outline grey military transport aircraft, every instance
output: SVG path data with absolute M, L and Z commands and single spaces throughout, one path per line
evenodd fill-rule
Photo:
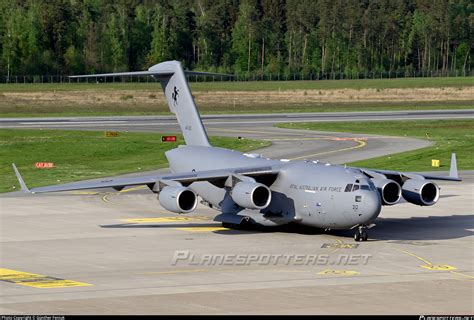
M 124 178 L 115 178 L 92 182 L 79 182 L 28 189 L 15 165 L 14 170 L 24 192 L 37 193 L 102 188 L 113 188 L 117 191 L 129 186 L 146 185 L 152 192 L 157 193 L 161 206 L 172 212 L 183 214 L 195 211 L 200 196 L 201 203 L 220 212 L 214 219 L 231 228 L 247 224 L 274 226 L 295 223 L 325 229 L 355 229 L 354 240 L 367 241 L 367 229 L 372 227 L 383 206 L 395 205 L 403 199 L 415 205 L 432 206 L 438 201 L 440 195 L 439 186 L 430 180 L 442 180 L 461 181 L 458 175 L 455 154 L 452 156 L 449 176 L 443 177 L 421 174 L 341 166 L 313 161 L 270 160 L 259 156 L 211 146 L 185 76 L 199 72 L 184 71 L 179 61 L 168 61 L 151 66 L 147 71 L 75 76 L 73 78 L 141 75 L 152 76 L 160 82 L 170 109 L 176 116 L 187 144 L 166 152 L 171 174 Z

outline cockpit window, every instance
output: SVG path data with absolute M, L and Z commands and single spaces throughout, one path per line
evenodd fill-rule
M 372 190 L 371 186 L 367 185 L 351 184 L 347 184 L 344 192 L 353 192 L 359 190 L 359 189 L 364 190 Z

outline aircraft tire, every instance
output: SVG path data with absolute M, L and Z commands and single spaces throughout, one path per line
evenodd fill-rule
M 360 234 L 359 230 L 357 230 L 354 235 L 354 239 L 356 242 L 360 242 L 361 240 L 361 232 Z
M 222 227 L 232 229 L 236 228 L 237 225 L 230 223 L 228 223 L 222 222 Z
M 367 241 L 368 237 L 368 235 L 366 231 L 363 231 L 361 235 L 361 240 L 363 241 Z

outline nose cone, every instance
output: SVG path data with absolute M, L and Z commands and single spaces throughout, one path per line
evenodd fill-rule
M 367 195 L 365 200 L 364 207 L 364 212 L 361 218 L 364 218 L 364 224 L 367 224 L 373 222 L 378 216 L 380 214 L 382 205 L 380 196 L 378 192 L 376 191 L 370 191 Z

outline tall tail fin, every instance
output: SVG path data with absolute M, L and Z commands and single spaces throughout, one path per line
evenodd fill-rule
M 210 146 L 207 134 L 201 120 L 199 112 L 196 106 L 186 78 L 186 74 L 191 75 L 220 75 L 218 74 L 200 72 L 184 71 L 179 61 L 167 61 L 155 65 L 149 68 L 148 71 L 130 72 L 101 74 L 73 76 L 69 78 L 89 78 L 121 76 L 142 76 L 149 75 L 157 78 L 160 82 L 168 104 L 170 111 L 176 115 L 179 124 L 187 145 L 204 146 Z
M 207 134 L 203 125 L 197 108 L 187 82 L 185 74 L 180 62 L 176 61 L 168 61 L 152 66 L 148 71 L 159 73 L 166 70 L 171 70 L 174 72 L 169 76 L 160 76 L 158 77 L 165 95 L 170 111 L 176 115 L 179 124 L 187 145 L 210 146 Z

